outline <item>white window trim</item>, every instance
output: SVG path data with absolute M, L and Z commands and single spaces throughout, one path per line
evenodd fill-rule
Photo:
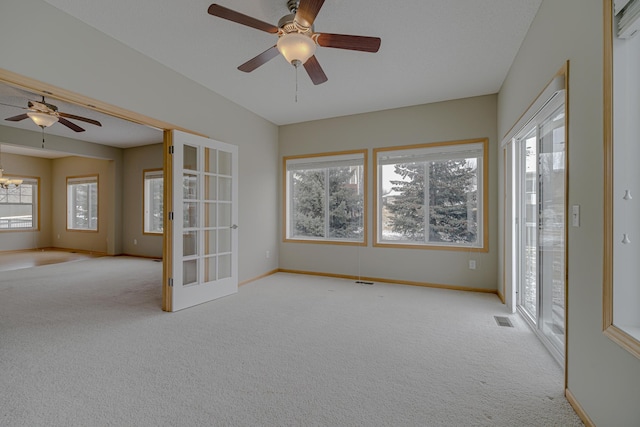
M 367 150 L 356 150 L 346 152 L 313 154 L 311 155 L 289 156 L 283 158 L 283 181 L 284 204 L 283 211 L 285 214 L 283 218 L 283 242 L 312 243 L 355 245 L 367 246 Z M 296 237 L 292 235 L 291 230 L 292 225 L 290 221 L 292 200 L 290 195 L 292 178 L 289 172 L 301 170 L 326 169 L 332 167 L 344 167 L 346 166 L 362 166 L 363 170 L 362 177 L 363 199 L 363 231 L 361 239 L 340 239 L 325 237 Z
M 67 213 L 67 230 L 72 231 L 84 231 L 95 232 L 99 231 L 99 179 L 98 175 L 89 175 L 91 176 L 73 177 L 67 177 L 66 185 L 67 195 L 66 205 Z M 71 186 L 81 184 L 92 184 L 95 183 L 97 187 L 96 214 L 96 223 L 95 228 L 79 228 L 73 227 L 73 223 L 71 220 L 71 215 L 72 213 L 70 207 L 71 197 Z
M 39 230 L 39 201 L 40 183 L 38 178 L 4 175 L 5 178 L 14 179 L 21 179 L 22 183 L 21 186 L 28 185 L 35 186 L 35 192 L 32 191 L 32 201 L 31 205 L 32 219 L 32 227 L 0 228 L 0 232 L 23 231 L 32 231 Z M 7 205 L 11 205 L 16 203 L 2 203 Z M 5 192 L 9 190 L 1 190 Z
M 376 175 L 374 206 L 375 219 L 374 246 L 422 249 L 453 250 L 488 252 L 488 155 L 488 138 L 480 139 L 422 144 L 411 146 L 381 148 L 374 150 L 374 171 Z M 420 162 L 461 159 L 470 157 L 477 157 L 478 200 L 477 219 L 477 243 L 468 245 L 458 243 L 440 242 L 423 242 L 403 240 L 385 240 L 382 236 L 383 225 L 382 210 L 382 166 L 404 162 Z
M 154 179 L 163 179 L 164 174 L 162 169 L 153 169 L 149 170 L 143 170 L 143 175 L 143 234 L 158 235 L 163 235 L 163 230 L 155 231 L 157 230 L 149 230 L 148 225 L 150 224 L 150 220 L 152 212 L 148 204 L 150 196 L 151 196 L 149 186 L 149 180 Z

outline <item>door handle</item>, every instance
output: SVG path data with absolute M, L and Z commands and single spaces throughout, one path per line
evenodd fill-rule
M 235 230 L 236 229 L 238 228 L 238 225 L 234 224 L 231 226 L 230 227 L 230 228 Z

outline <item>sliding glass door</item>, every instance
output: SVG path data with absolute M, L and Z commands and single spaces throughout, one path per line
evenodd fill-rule
M 517 181 L 515 199 L 517 226 L 517 250 L 518 268 L 517 305 L 519 310 L 558 358 L 564 358 L 565 334 L 565 242 L 566 194 L 564 97 L 558 96 L 551 100 L 515 138 L 517 160 L 516 165 Z
M 565 314 L 565 202 L 565 148 L 564 105 L 553 112 L 540 126 L 538 175 L 539 179 L 539 245 L 539 288 L 541 288 L 539 321 L 542 332 L 558 350 L 564 354 Z

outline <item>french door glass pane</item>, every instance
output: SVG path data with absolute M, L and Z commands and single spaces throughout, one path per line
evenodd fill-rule
M 183 204 L 183 228 L 193 228 L 197 227 L 198 223 L 198 214 L 197 210 L 198 206 L 198 203 L 192 202 L 187 202 Z
M 205 251 L 204 255 L 212 255 L 217 253 L 217 230 L 209 230 L 204 232 L 205 242 Z
M 219 230 L 218 239 L 218 253 L 226 253 L 231 252 L 231 229 L 229 228 Z
M 191 285 L 192 284 L 197 283 L 198 260 L 188 260 L 183 262 L 183 286 Z
M 216 203 L 204 202 L 204 227 L 216 227 Z
M 183 169 L 195 171 L 199 170 L 198 165 L 198 148 L 192 146 L 184 145 L 183 154 L 184 154 L 183 163 Z
M 217 196 L 217 176 L 211 176 L 207 175 L 204 179 L 205 179 L 204 198 L 207 200 L 216 200 Z
M 217 150 L 208 148 L 205 148 L 205 172 L 212 173 L 216 173 L 217 171 Z
M 198 199 L 198 184 L 197 175 L 191 174 L 183 174 L 183 199 Z
M 231 214 L 231 204 L 225 203 L 218 203 L 218 227 L 231 227 L 231 219 L 232 221 Z
M 219 185 L 218 200 L 225 201 L 231 201 L 232 182 L 230 178 L 225 178 L 221 177 L 217 180 L 219 181 Z
M 186 257 L 196 255 L 197 253 L 198 232 L 196 231 L 183 232 L 183 255 Z
M 224 278 L 231 277 L 232 261 L 231 254 L 226 254 L 218 256 L 218 279 L 222 279 Z
M 204 282 L 208 282 L 217 280 L 217 257 L 213 256 L 204 259 L 205 273 Z
M 232 154 L 228 152 L 222 151 L 218 151 L 219 161 L 219 169 L 218 173 L 222 175 L 226 175 L 231 176 L 232 174 Z

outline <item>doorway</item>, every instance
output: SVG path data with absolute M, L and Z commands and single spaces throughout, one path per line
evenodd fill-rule
M 516 307 L 559 363 L 564 364 L 566 336 L 566 152 L 565 103 L 564 91 L 554 94 L 546 104 L 513 138 L 513 188 L 512 207 L 515 220 L 514 238 Z

